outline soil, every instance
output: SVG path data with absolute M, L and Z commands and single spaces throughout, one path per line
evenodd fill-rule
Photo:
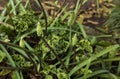
M 90 29 L 88 33 L 89 34 L 95 35 L 93 34 L 99 34 L 99 31 L 97 31 L 96 27 L 100 27 L 104 25 L 102 24 L 104 24 L 106 20 L 106 16 L 104 16 L 109 14 L 103 10 L 102 9 L 103 7 L 104 9 L 104 7 L 109 9 L 111 6 L 108 4 L 111 4 L 107 1 L 109 0 L 104 0 L 99 3 L 99 9 L 100 9 L 103 11 L 99 12 L 97 10 L 96 0 L 88 0 L 86 4 L 84 4 L 81 8 L 80 14 L 84 16 L 84 18 L 83 25 L 87 26 L 86 29 Z M 69 9 L 74 9 L 76 4 L 76 2 L 77 0 L 58 0 L 57 10 L 56 8 L 55 10 L 55 7 L 51 4 L 57 0 L 41 0 L 44 7 L 47 12 L 52 15 L 53 14 L 54 16 L 53 12 L 56 12 L 60 7 L 61 9 L 61 6 L 63 3 L 65 1 L 65 4 L 69 3 Z M 0 11 L 2 11 L 6 5 L 9 0 L 0 0 Z M 35 0 L 30 0 L 32 8 L 36 11 L 40 11 L 40 9 L 36 4 L 34 1 Z M 26 0 L 23 0 L 23 2 L 24 4 Z

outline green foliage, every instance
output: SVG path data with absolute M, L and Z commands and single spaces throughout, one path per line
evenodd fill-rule
M 19 46 L 24 48 L 25 46 L 23 38 L 21 38 L 19 44 Z
M 19 14 L 13 17 L 13 25 L 16 31 L 19 32 L 24 32 L 33 28 L 34 25 L 35 27 L 35 25 L 38 21 L 38 17 L 34 16 L 34 12 L 32 11 L 33 12 L 29 11 L 27 11 L 25 12 L 19 13 Z
M 2 69 L 0 72 L 0 76 L 4 76 L 10 73 L 11 71 L 12 70 Z
M 67 51 L 69 47 L 69 43 L 66 38 L 65 40 L 65 37 L 62 37 L 62 35 L 66 36 L 67 35 L 66 32 L 63 31 L 65 33 L 61 34 L 62 31 L 59 31 L 60 30 L 56 31 L 55 30 L 54 34 L 52 34 L 48 35 L 48 38 L 46 40 L 51 47 L 54 48 L 55 52 L 56 50 L 58 55 L 63 53 Z M 37 48 L 39 51 L 40 49 L 43 54 L 43 56 L 46 56 L 44 54 L 46 54 L 49 59 L 50 56 L 50 59 L 54 59 L 57 58 L 53 55 L 55 54 L 52 54 L 51 50 L 50 52 L 50 48 L 49 50 L 46 45 L 45 45 L 43 41 L 40 41 L 38 47 Z M 51 52 L 51 54 L 49 53 Z
M 72 44 L 73 46 L 77 44 L 78 40 L 77 37 L 76 33 L 72 39 Z
M 106 21 L 105 25 L 108 29 L 108 33 L 112 33 L 114 38 L 119 38 L 120 34 L 119 36 L 120 30 L 119 32 L 120 24 L 120 8 L 119 4 L 120 6 L 120 1 L 118 0 L 116 2 L 116 6 L 113 8 L 111 13 L 109 17 L 108 18 L 107 23 Z
M 60 11 L 55 18 L 51 18 L 48 14 L 46 19 L 42 12 L 38 15 L 35 15 L 35 11 L 31 10 L 27 10 L 26 7 L 28 6 L 29 0 L 28 1 L 28 3 L 26 3 L 25 7 L 17 0 L 16 1 L 16 5 L 13 0 L 9 0 L 12 8 L 10 12 L 13 15 L 8 14 L 4 15 L 4 13 L 0 16 L 2 17 L 6 17 L 0 19 L 2 21 L 0 27 L 0 65 L 2 62 L 4 67 L 9 66 L 10 68 L 9 70 L 5 69 L 2 69 L 3 67 L 0 67 L 1 71 L 0 72 L 0 76 L 4 76 L 8 74 L 10 75 L 12 79 L 22 79 L 27 76 L 21 73 L 30 74 L 36 74 L 35 77 L 36 79 L 36 75 L 43 77 L 41 78 L 50 79 L 55 79 L 53 78 L 62 79 L 78 79 L 97 78 L 95 79 L 101 78 L 99 79 L 106 78 L 116 78 L 114 79 L 120 78 L 118 74 L 120 73 L 120 67 L 118 67 L 120 64 L 116 64 L 120 59 L 119 54 L 120 47 L 118 44 L 114 45 L 112 45 L 111 41 L 115 41 L 113 40 L 107 41 L 101 38 L 108 35 L 94 36 L 90 35 L 89 36 L 81 23 L 82 22 L 76 21 L 76 20 L 78 16 L 78 13 L 81 8 L 81 6 L 85 4 L 88 0 L 82 0 L 84 1 L 78 0 L 74 10 L 72 10 L 68 11 L 66 7 L 67 7 L 67 5 L 61 9 L 60 10 Z M 110 17 L 109 21 L 107 21 L 107 26 L 110 26 L 110 31 L 113 30 L 112 32 L 116 33 L 116 31 L 118 35 L 119 30 L 114 30 L 119 27 L 120 23 L 119 22 L 119 14 L 120 14 L 118 10 L 120 8 L 115 8 L 117 9 L 114 9 Z M 44 22 L 44 19 L 49 20 L 47 24 Z M 19 11 L 15 10 L 20 7 L 22 9 Z M 40 3 L 36 0 L 35 2 L 40 6 Z M 33 72 L 26 71 L 28 70 L 31 70 L 31 67 Z M 22 69 L 26 69 L 27 70 L 22 72 Z M 47 31 L 45 27 L 47 25 L 47 29 Z M 98 6 L 98 1 L 97 4 Z
M 18 54 L 15 54 L 12 56 L 15 63 L 19 68 L 19 66 L 22 67 L 30 67 L 34 65 L 29 61 L 25 60 L 26 59 L 22 56 Z
M 93 51 L 92 47 L 89 41 L 87 40 L 83 40 L 85 39 L 81 40 L 80 41 L 81 50 L 86 51 L 90 53 L 94 52 Z
M 50 75 L 46 75 L 45 78 L 46 79 L 52 79 L 54 78 Z
M 0 50 L 0 63 L 4 61 L 2 60 L 6 58 L 6 54 Z
M 36 29 L 38 37 L 39 36 L 43 36 L 43 33 L 42 28 L 40 22 L 38 22 L 37 25 Z
M 42 72 L 42 73 L 46 74 L 47 77 L 46 78 L 50 77 L 51 78 L 49 74 L 55 74 L 56 75 L 58 79 L 68 79 L 68 76 L 65 72 L 65 71 L 59 68 L 54 67 L 56 66 L 50 65 L 48 66 L 47 64 L 45 68 Z M 49 75 L 49 76 L 48 77 L 48 75 Z
M 0 40 L 7 42 L 9 42 L 10 41 L 8 37 L 8 35 L 6 35 L 6 34 L 1 32 L 0 35 Z

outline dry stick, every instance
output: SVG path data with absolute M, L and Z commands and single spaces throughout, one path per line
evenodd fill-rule
M 53 53 L 56 57 L 59 62 L 60 60 L 60 62 L 63 66 L 68 73 L 68 70 L 66 66 L 63 61 L 59 58 L 57 54 L 54 50 L 47 42 L 43 37 L 40 37 L 46 45 Z
M 47 33 L 48 22 L 47 21 L 47 16 L 45 12 L 45 10 L 40 0 L 38 0 L 39 3 L 42 11 L 45 18 L 45 24 L 46 28 L 45 26 L 45 31 L 44 35 L 48 34 Z
M 1 69 L 14 70 L 19 70 L 28 71 L 32 71 L 33 73 L 33 70 L 28 68 L 22 67 L 0 67 L 0 71 Z
M 31 61 L 35 67 L 35 72 L 37 72 L 37 67 L 35 63 L 32 59 L 31 54 L 29 54 L 33 51 L 30 51 L 17 45 L 10 43 L 4 42 L 0 40 L 0 44 L 3 44 L 4 45 L 16 47 L 25 51 Z

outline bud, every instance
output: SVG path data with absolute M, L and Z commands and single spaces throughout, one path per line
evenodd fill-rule
M 73 12 L 69 18 L 68 22 L 68 26 L 72 25 L 73 24 L 74 16 L 75 18 L 75 13 Z
M 54 78 L 50 75 L 46 75 L 45 79 L 52 79 Z
M 8 42 L 7 43 L 11 41 L 9 39 L 5 39 L 4 42 Z
M 80 22 L 80 24 L 83 24 L 84 16 L 83 15 L 79 15 L 77 19 L 78 22 Z
M 23 38 L 21 38 L 19 44 L 20 47 L 24 48 L 25 46 Z
M 37 24 L 37 29 L 36 27 L 37 34 L 38 36 L 42 36 L 43 34 L 42 28 L 39 22 Z
M 58 0 L 55 1 L 55 6 L 59 5 L 58 4 Z
M 72 44 L 73 46 L 77 44 L 78 38 L 77 40 L 77 35 L 75 33 L 74 36 L 72 39 Z

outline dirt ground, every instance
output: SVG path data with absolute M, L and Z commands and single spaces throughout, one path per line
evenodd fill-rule
M 84 20 L 83 25 L 89 26 L 85 28 L 90 29 L 91 29 L 91 32 L 92 33 L 88 32 L 89 33 L 92 34 L 93 33 L 92 31 L 96 31 L 97 32 L 97 30 L 95 28 L 95 27 L 102 26 L 106 20 L 106 16 L 104 15 L 108 15 L 107 14 L 106 10 L 110 8 L 112 6 L 108 5 L 111 3 L 107 2 L 109 0 L 98 0 L 102 2 L 99 2 L 99 9 L 102 10 L 98 12 L 96 2 L 96 0 L 88 0 L 86 4 L 85 4 L 81 7 L 81 11 L 80 14 L 84 16 Z M 54 9 L 54 6 L 51 4 L 57 0 L 41 0 L 45 9 L 46 10 L 50 13 L 52 13 Z M 58 9 L 62 7 L 61 6 L 63 3 L 65 1 L 65 4 L 69 3 L 67 4 L 69 4 L 69 8 L 72 9 L 74 9 L 75 4 L 76 6 L 76 2 L 77 0 L 62 0 L 58 0 L 58 6 L 57 4 Z M 6 5 L 9 0 L 0 0 L 0 11 L 2 11 Z M 32 8 L 36 11 L 39 11 L 40 9 L 36 4 L 34 1 L 35 0 L 30 0 Z M 23 0 L 23 4 L 25 1 L 27 0 Z M 104 9 L 105 7 L 105 11 Z M 55 11 L 57 11 L 56 9 Z

